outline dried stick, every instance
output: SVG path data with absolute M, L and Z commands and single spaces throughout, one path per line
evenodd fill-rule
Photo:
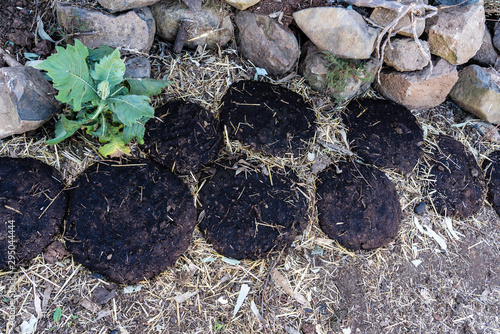
M 10 67 L 21 66 L 23 65 L 19 63 L 2 48 L 0 48 L 0 54 L 4 60 Z

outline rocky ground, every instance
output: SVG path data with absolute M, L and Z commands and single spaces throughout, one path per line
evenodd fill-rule
M 230 84 L 242 80 L 258 79 L 285 87 L 302 96 L 314 112 L 318 129 L 300 157 L 276 157 L 261 152 L 226 134 L 221 155 L 226 157 L 244 153 L 256 168 L 270 171 L 291 168 L 298 178 L 303 197 L 308 203 L 307 226 L 287 249 L 257 261 L 231 259 L 218 254 L 197 227 L 189 247 L 173 266 L 154 278 L 129 286 L 116 284 L 89 270 L 67 254 L 62 236 L 25 267 L 0 273 L 1 307 L 0 328 L 7 333 L 251 333 L 500 333 L 500 233 L 497 214 L 483 196 L 477 212 L 465 218 L 441 216 L 428 197 L 429 170 L 418 167 L 402 174 L 391 167 L 378 167 L 394 185 L 399 200 L 401 223 L 393 242 L 374 250 L 349 251 L 322 232 L 315 191 L 319 183 L 317 174 L 332 162 L 337 168 L 353 154 L 347 138 L 346 114 L 338 103 L 364 91 L 364 97 L 373 98 L 381 94 L 416 110 L 410 112 L 422 131 L 424 164 L 432 165 L 438 158 L 434 151 L 440 135 L 448 135 L 460 142 L 471 157 L 481 165 L 490 153 L 499 149 L 499 137 L 494 127 L 459 108 L 447 95 L 459 78 L 458 71 L 465 67 L 470 78 L 476 76 L 489 81 L 480 85 L 493 87 L 487 66 L 495 66 L 496 56 L 490 52 L 489 63 L 477 61 L 472 66 L 459 51 L 433 57 L 434 71 L 430 71 L 412 38 L 394 40 L 393 47 L 416 51 L 399 53 L 412 61 L 400 61 L 386 52 L 388 67 L 380 73 L 382 88 L 371 89 L 367 81 L 375 79 L 378 63 L 375 59 L 338 61 L 354 75 L 338 89 L 328 85 L 328 65 L 323 57 L 318 57 L 317 40 L 301 26 L 301 21 L 316 22 L 306 15 L 320 15 L 314 12 L 295 14 L 298 10 L 327 5 L 324 1 L 278 3 L 274 1 L 262 1 L 245 11 L 239 11 L 215 1 L 218 10 L 211 9 L 196 17 L 189 13 L 190 8 L 175 1 L 176 13 L 183 12 L 186 20 L 206 20 L 207 26 L 186 26 L 185 49 L 178 54 L 172 53 L 177 35 L 169 32 L 172 28 L 152 25 L 152 20 L 172 9 L 160 3 L 146 9 L 126 13 L 126 22 L 135 22 L 132 26 L 107 20 L 108 27 L 120 27 L 115 36 L 112 31 L 102 36 L 94 23 L 106 13 L 96 1 L 77 1 L 84 10 L 97 10 L 89 24 L 75 18 L 74 9 L 56 25 L 54 2 L 10 1 L 2 7 L 0 45 L 23 65 L 34 57 L 26 52 L 46 57 L 64 37 L 78 37 L 91 45 L 99 38 L 116 47 L 125 45 L 123 52 L 129 62 L 139 63 L 140 76 L 172 80 L 171 84 L 153 101 L 157 107 L 175 99 L 182 99 L 199 105 L 217 116 L 222 109 L 221 102 Z M 56 146 L 47 146 L 44 141 L 53 135 L 53 120 L 40 129 L 0 140 L 0 155 L 17 158 L 34 157 L 58 169 L 65 184 L 71 184 L 94 161 L 99 159 L 96 148 L 98 143 L 82 133 Z M 494 27 L 484 30 L 484 13 L 478 5 L 471 4 L 464 19 L 477 25 L 475 41 L 491 30 L 495 41 Z M 262 31 L 269 34 L 266 43 L 279 36 L 288 42 L 279 45 L 275 53 L 265 54 L 272 46 L 264 44 L 249 47 Z M 198 173 L 181 176 L 195 197 L 202 187 Z M 364 15 L 376 20 L 375 10 L 358 8 L 347 15 Z M 132 150 L 134 157 L 147 157 L 149 152 L 134 144 Z M 315 43 L 303 49 L 299 67 L 299 48 L 307 38 Z M 430 29 L 422 35 L 433 55 Z M 43 29 L 55 42 L 42 40 L 41 22 L 45 23 Z M 370 27 L 363 32 L 375 47 Z M 243 31 L 248 32 L 249 42 L 242 45 Z M 239 307 L 239 296 L 250 290 Z M 199 2 L 186 1 L 195 10 Z M 328 16 L 345 14 L 343 8 Z M 133 48 L 125 36 L 134 37 Z M 388 90 L 410 87 L 406 92 Z M 198 45 L 212 45 L 213 51 Z M 114 2 L 102 0 L 101 5 Z M 401 68 L 411 63 L 413 68 Z

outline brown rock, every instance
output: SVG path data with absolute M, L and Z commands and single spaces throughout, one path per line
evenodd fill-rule
M 375 89 L 385 97 L 410 109 L 422 109 L 431 108 L 437 106 L 443 102 L 455 83 L 458 79 L 458 74 L 455 66 L 451 65 L 445 60 L 440 58 L 437 60 L 433 60 L 433 69 L 429 66 L 420 71 L 406 72 L 398 72 L 394 70 L 383 70 L 380 74 L 380 83 L 375 84 Z
M 320 51 L 310 40 L 303 45 L 302 52 L 305 56 L 299 67 L 299 71 L 313 89 L 331 96 L 339 101 L 347 100 L 363 93 L 369 88 L 374 79 L 379 66 L 379 61 L 373 58 L 367 61 L 359 60 L 353 60 L 339 59 L 343 64 L 347 64 L 348 68 L 344 69 L 338 68 L 328 60 L 324 52 Z M 332 83 L 330 77 L 334 70 L 344 71 L 347 74 L 342 79 Z
M 384 27 L 388 25 L 397 17 L 397 13 L 395 11 L 379 7 L 374 9 L 370 17 L 374 22 Z M 413 37 L 410 14 L 409 13 L 403 17 L 396 26 L 395 29 L 399 35 Z M 425 27 L 425 20 L 416 18 L 416 31 L 417 37 L 420 37 L 424 31 Z M 413 1 L 403 1 L 403 3 L 410 3 Z
M 60 110 L 60 105 L 54 98 L 56 92 L 50 83 L 46 81 L 41 72 L 31 67 L 17 66 L 19 67 L 6 67 L 0 69 L 0 138 L 4 138 L 14 134 L 20 134 L 37 128 L 49 119 L 54 114 Z
M 485 29 L 483 37 L 483 41 L 481 47 L 472 59 L 482 65 L 487 66 L 494 66 L 498 55 L 493 44 L 492 37 L 486 25 L 484 25 L 484 29 Z
M 453 88 L 450 93 L 450 97 L 463 109 L 470 112 L 478 117 L 491 123 L 500 123 L 500 74 L 495 70 L 491 68 L 485 68 L 475 65 L 468 66 L 459 73 L 459 79 Z
M 378 29 L 368 26 L 362 16 L 354 10 L 336 7 L 318 7 L 316 8 L 310 8 L 298 11 L 293 14 L 294 19 L 299 27 L 320 50 L 324 50 L 343 58 L 362 59 L 369 59 L 375 47 L 375 41 L 378 35 Z
M 299 48 L 297 40 L 293 34 L 285 30 L 276 22 L 268 16 L 261 15 L 245 11 L 240 11 L 235 18 L 235 22 L 239 29 L 238 40 L 238 47 L 241 54 L 255 65 L 266 69 L 268 73 L 276 75 L 286 73 L 294 66 L 298 59 L 299 55 Z
M 225 2 L 234 7 L 240 10 L 244 10 L 260 2 L 260 0 L 225 0 Z
M 145 7 L 154 4 L 160 0 L 98 0 L 100 5 L 108 10 L 113 13 L 127 10 Z
M 148 7 L 137 9 L 118 15 L 112 15 L 97 11 L 66 5 L 61 3 L 57 3 L 56 8 L 58 23 L 69 34 L 76 34 L 77 38 L 85 45 L 90 48 L 99 47 L 105 45 L 112 47 L 122 47 L 141 51 L 148 52 L 152 45 L 155 33 L 155 25 L 153 17 Z
M 234 29 L 230 19 L 230 13 L 225 10 L 221 1 L 208 1 L 197 11 L 192 11 L 187 5 L 180 1 L 176 0 L 163 0 L 150 7 L 156 22 L 158 34 L 167 41 L 174 43 L 181 20 L 190 23 L 186 25 L 186 41 L 185 46 L 192 49 L 196 49 L 199 46 L 211 49 L 215 48 L 219 45 L 224 46 L 234 37 Z
M 459 7 L 442 8 L 437 15 L 427 20 L 428 40 L 431 53 L 445 59 L 451 64 L 457 65 L 465 63 L 471 59 L 481 47 L 483 41 L 485 17 L 484 7 L 482 3 L 478 3 Z
M 392 39 L 390 44 L 387 45 L 384 51 L 384 61 L 387 65 L 392 67 L 401 72 L 408 71 L 414 71 L 422 69 L 429 64 L 431 57 L 428 44 L 426 41 L 420 41 L 422 49 L 426 52 L 424 55 L 414 39 L 406 38 Z

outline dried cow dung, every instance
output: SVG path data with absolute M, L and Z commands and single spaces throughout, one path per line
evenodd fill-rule
M 488 200 L 491 204 L 497 213 L 500 215 L 500 155 L 500 151 L 495 151 L 488 156 L 488 159 L 485 159 L 483 163 L 483 168 L 486 172 L 486 177 L 488 181 Z
M 303 100 L 302 96 L 283 87 L 268 83 L 253 81 L 240 81 L 233 84 L 222 99 L 221 120 L 226 127 L 229 137 L 263 151 L 268 154 L 282 157 L 291 153 L 295 156 L 300 155 L 302 150 L 306 147 L 308 141 L 315 135 L 315 116 L 311 106 Z
M 213 114 L 207 111 L 197 104 L 175 100 L 155 110 L 155 118 L 147 123 L 145 137 L 145 149 L 150 150 L 152 159 L 165 166 L 170 169 L 174 166 L 175 171 L 182 174 L 186 174 L 197 171 L 202 165 L 207 163 L 216 157 L 220 149 L 222 141 L 222 133 L 220 124 Z
M 393 168 L 405 174 L 410 173 L 414 168 L 423 154 L 423 133 L 415 118 L 407 108 L 387 100 L 364 99 L 366 100 L 353 100 L 346 108 L 344 116 L 344 122 L 348 128 L 348 137 L 354 151 L 366 162 L 383 168 Z
M 371 249 L 383 246 L 392 241 L 396 238 L 401 219 L 401 209 L 399 199 L 394 185 L 383 172 L 371 167 L 352 162 L 347 162 L 338 164 L 337 169 L 330 167 L 318 175 L 317 202 L 319 223 L 323 231 L 332 239 L 336 240 L 342 245 L 352 250 Z
M 67 206 L 67 193 L 62 191 L 64 187 L 61 181 L 61 176 L 56 169 L 38 160 L 30 158 L 22 158 L 18 159 L 2 157 L 0 161 L 0 270 L 11 269 L 20 265 L 27 265 L 29 261 L 39 254 L 48 245 L 52 242 L 54 236 L 59 233 Z
M 109 165 L 101 163 L 95 164 L 88 168 L 73 184 L 74 189 L 70 194 L 69 211 L 66 221 L 67 229 L 65 236 L 67 247 L 77 262 L 117 283 L 133 283 L 153 277 L 175 263 L 178 258 L 189 246 L 196 221 L 196 213 L 189 190 L 174 174 L 155 162 L 146 160 L 137 160 L 128 165 Z
M 199 198 L 205 215 L 198 226 L 208 241 L 212 243 L 217 251 L 225 256 L 236 259 L 257 259 L 265 257 L 270 251 L 278 251 L 291 244 L 297 234 L 302 232 L 306 223 L 307 202 L 304 197 L 297 189 L 298 178 L 290 171 L 286 174 L 279 170 L 271 170 L 271 175 L 265 175 L 244 160 L 239 160 L 235 167 L 229 161 L 221 162 L 221 165 L 216 165 L 210 170 L 215 174 L 206 180 L 199 193 Z
M 435 182 L 430 182 L 424 189 L 432 202 L 430 207 L 434 206 L 439 214 L 447 216 L 458 216 L 464 218 L 468 217 L 478 212 L 482 207 L 486 190 L 486 185 L 484 177 L 473 155 L 468 153 L 462 144 L 448 136 L 439 136 L 436 141 L 438 147 L 430 147 L 431 150 L 424 156 L 426 165 L 424 165 L 425 173 L 429 173 L 428 178 L 435 179 Z

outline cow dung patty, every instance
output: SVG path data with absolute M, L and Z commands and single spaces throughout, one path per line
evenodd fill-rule
M 468 217 L 476 213 L 482 208 L 486 191 L 486 184 L 484 176 L 473 155 L 469 153 L 461 143 L 448 136 L 441 135 L 436 139 L 437 147 L 431 146 L 425 157 L 423 166 L 425 173 L 430 175 L 426 178 L 434 179 L 436 182 L 430 182 L 423 188 L 431 202 L 431 207 L 434 206 L 439 214 L 452 217 L 456 216 L 464 218 Z
M 64 187 L 61 176 L 56 169 L 38 160 L 30 158 L 16 158 L 0 157 L 0 270 L 12 269 L 20 265 L 26 265 L 53 241 L 53 237 L 59 233 L 62 225 L 62 221 L 67 207 L 67 193 L 62 191 Z
M 399 199 L 394 185 L 384 173 L 375 168 L 353 162 L 339 163 L 338 168 L 330 167 L 318 175 L 317 194 L 317 202 L 319 223 L 323 231 L 330 238 L 336 240 L 345 247 L 353 250 L 366 249 L 371 249 L 383 246 L 392 241 L 396 238 L 401 219 L 401 209 Z
M 145 143 L 144 148 L 150 151 L 152 159 L 170 169 L 174 166 L 175 171 L 181 174 L 195 173 L 202 165 L 207 163 L 216 157 L 220 149 L 222 141 L 222 132 L 220 124 L 213 114 L 196 104 L 178 100 L 174 100 L 155 110 L 155 118 L 147 123 L 144 139 Z
M 363 100 L 353 100 L 346 108 L 343 119 L 348 129 L 348 138 L 351 143 L 352 150 L 356 152 L 364 161 L 379 167 L 395 169 L 404 174 L 410 173 L 414 168 L 423 154 L 423 132 L 410 110 L 393 102 L 385 100 L 367 99 Z
M 67 240 L 66 245 L 76 261 L 115 282 L 129 284 L 153 277 L 175 263 L 178 258 L 189 246 L 196 221 L 196 213 L 191 195 L 187 187 L 174 174 L 155 162 L 146 160 L 136 160 L 127 165 L 115 165 L 96 163 L 83 172 L 72 185 L 73 189 L 70 195 L 69 212 L 66 220 L 67 230 L 65 236 Z
M 198 226 L 207 240 L 212 243 L 217 251 L 225 256 L 236 259 L 249 259 L 253 260 L 265 257 L 270 251 L 278 251 L 291 244 L 297 234 L 302 232 L 306 224 L 307 203 L 305 197 L 297 189 L 299 180 L 291 171 L 271 170 L 271 175 L 265 175 L 259 171 L 262 169 L 242 159 L 236 162 L 228 160 L 220 161 L 208 170 L 211 175 L 205 180 L 199 194 L 203 218 Z
M 226 127 L 229 138 L 241 141 L 244 144 L 263 151 L 268 154 L 281 157 L 291 154 L 298 157 L 306 147 L 309 140 L 313 138 L 315 131 L 315 116 L 312 107 L 303 100 L 302 96 L 283 87 L 268 83 L 246 80 L 234 83 L 224 95 L 220 114 L 221 120 Z

